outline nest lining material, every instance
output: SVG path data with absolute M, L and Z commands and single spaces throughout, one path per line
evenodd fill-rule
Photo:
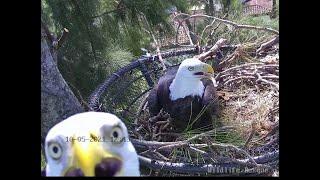
M 217 91 L 222 109 L 221 116 L 217 119 L 222 123 L 217 128 L 212 130 L 198 129 L 192 130 L 188 129 L 182 133 L 174 133 L 170 123 L 172 120 L 166 112 L 162 111 L 155 117 L 150 117 L 148 111 L 146 99 L 148 93 L 141 97 L 140 111 L 133 125 L 127 124 L 132 139 L 131 140 L 140 155 L 140 162 L 142 166 L 146 166 L 149 168 L 143 168 L 142 173 L 146 175 L 159 175 L 163 176 L 188 175 L 263 175 L 271 175 L 278 171 L 278 160 L 279 150 L 278 145 L 279 135 L 278 131 L 279 115 L 278 95 L 279 87 L 278 83 L 279 69 L 278 58 L 276 54 L 263 59 L 259 62 L 244 62 L 239 65 L 231 62 L 227 64 L 217 73 L 216 78 L 218 85 Z

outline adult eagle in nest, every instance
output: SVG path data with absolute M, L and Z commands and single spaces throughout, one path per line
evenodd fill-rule
M 213 128 L 212 116 L 217 114 L 217 98 L 215 84 L 213 77 L 213 67 L 203 62 L 196 58 L 190 58 L 183 61 L 177 69 L 177 67 L 169 69 L 165 75 L 160 78 L 158 83 L 151 91 L 148 98 L 149 113 L 153 116 L 157 115 L 161 109 L 170 114 L 171 118 L 173 118 L 172 124 L 175 129 L 180 132 L 184 130 L 188 127 L 197 128 Z

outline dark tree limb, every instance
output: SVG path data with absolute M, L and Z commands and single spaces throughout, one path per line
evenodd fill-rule
M 56 63 L 51 52 L 47 40 L 43 37 L 46 37 L 46 33 L 44 28 L 42 25 L 41 30 L 42 35 L 41 36 L 41 138 L 43 141 L 49 129 L 61 121 L 72 115 L 83 111 L 83 109 L 75 96 L 64 79 L 59 71 Z
M 152 169 L 161 170 L 166 170 L 171 171 L 177 173 L 188 173 L 197 174 L 195 173 L 204 174 L 227 174 L 232 175 L 245 174 L 247 169 L 248 168 L 252 168 L 253 173 L 254 172 L 259 172 L 258 168 L 259 169 L 264 168 L 266 172 L 267 170 L 269 173 L 272 169 L 268 166 L 262 165 L 255 165 L 249 164 L 243 165 L 239 163 L 238 164 L 234 163 L 220 163 L 200 164 L 182 163 L 164 162 L 166 161 L 153 160 L 149 158 L 141 156 L 139 156 L 139 160 L 141 165 L 146 166 Z M 235 171 L 234 172 L 226 171 L 221 171 L 221 169 L 230 169 L 228 170 L 234 169 Z

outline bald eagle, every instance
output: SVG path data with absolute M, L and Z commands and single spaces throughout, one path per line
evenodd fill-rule
M 140 176 L 139 163 L 138 156 L 134 147 L 130 141 L 127 129 L 124 123 L 119 118 L 112 114 L 100 112 L 85 112 L 74 115 L 59 123 L 52 128 L 49 131 L 45 141 L 45 154 L 47 162 L 45 171 L 41 173 L 45 176 Z
M 170 114 L 171 118 L 174 118 L 172 124 L 175 129 L 180 132 L 184 130 L 188 127 L 197 128 L 212 128 L 212 117 L 217 114 L 217 98 L 215 84 L 213 80 L 213 69 L 210 65 L 203 62 L 196 58 L 190 58 L 183 61 L 177 69 L 177 67 L 169 69 L 164 76 L 159 79 L 158 83 L 150 92 L 148 98 L 148 105 L 151 116 L 157 115 L 161 109 Z

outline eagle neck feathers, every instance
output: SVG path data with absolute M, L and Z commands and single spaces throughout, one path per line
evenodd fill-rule
M 201 80 L 194 80 L 183 78 L 179 78 L 175 77 L 169 87 L 170 93 L 170 99 L 173 101 L 178 99 L 188 97 L 186 96 L 191 96 L 193 97 L 198 96 L 202 97 L 202 96 L 204 92 L 204 88 L 205 88 Z

